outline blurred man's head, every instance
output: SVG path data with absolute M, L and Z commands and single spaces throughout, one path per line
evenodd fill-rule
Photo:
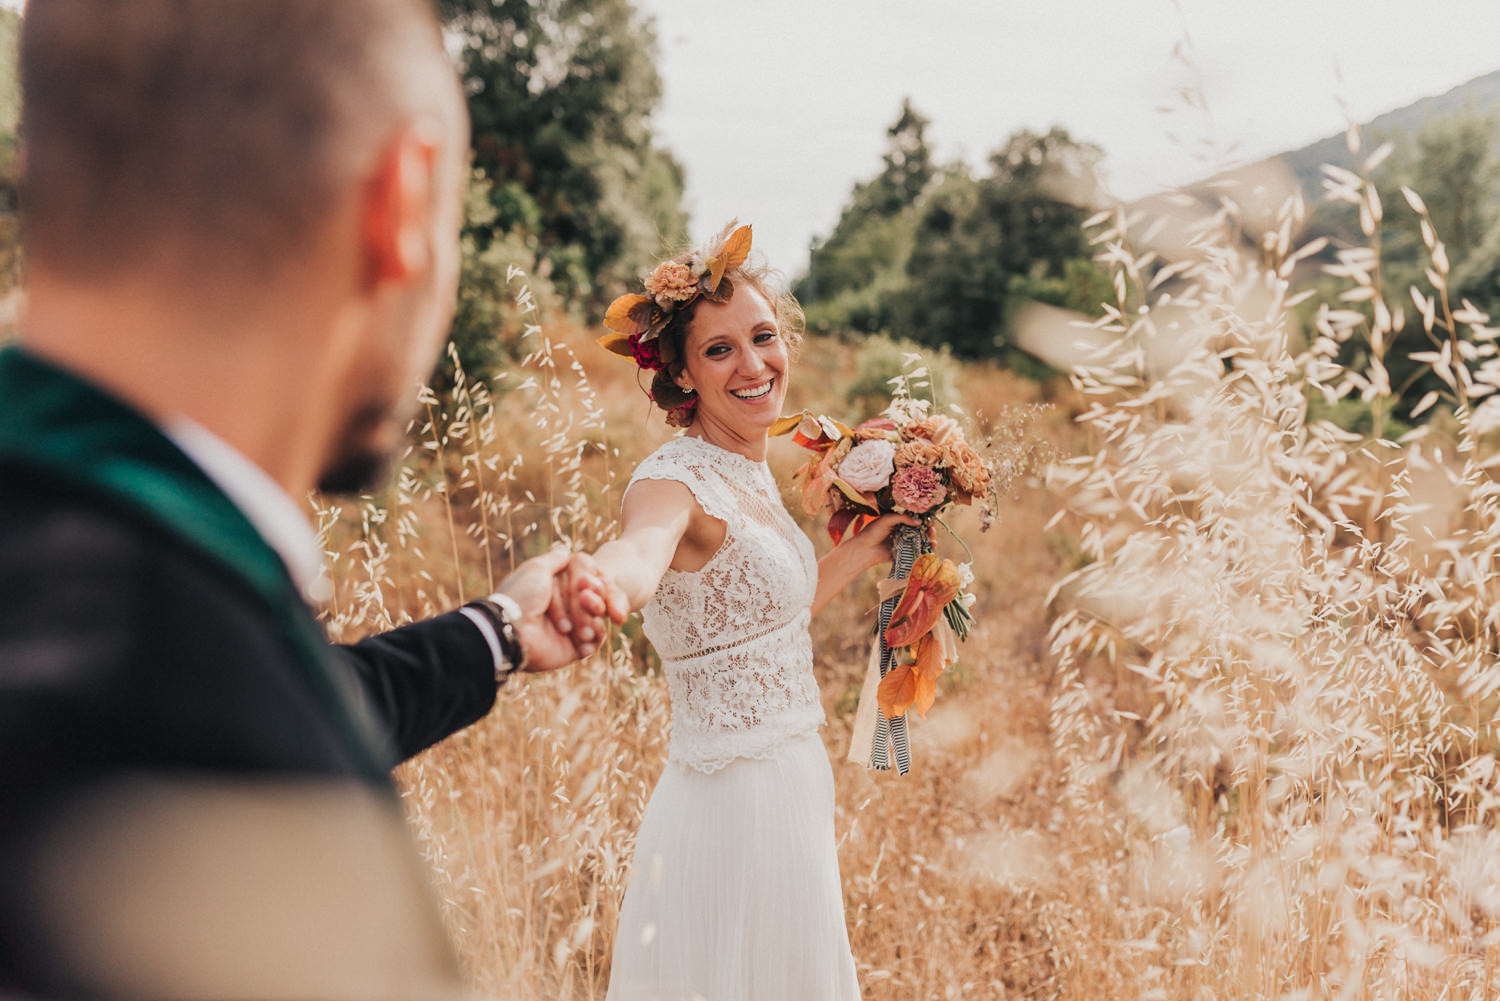
M 324 486 L 342 489 L 367 486 L 397 442 L 412 385 L 429 370 L 449 321 L 457 273 L 457 231 L 466 129 L 463 101 L 429 0 L 40 0 L 29 5 L 22 27 L 23 232 L 29 270 L 65 285 L 96 287 L 127 281 L 167 291 L 199 290 L 217 302 L 275 303 L 277 290 L 319 278 L 354 302 L 327 331 L 349 341 L 346 370 L 331 378 L 343 426 L 320 471 Z

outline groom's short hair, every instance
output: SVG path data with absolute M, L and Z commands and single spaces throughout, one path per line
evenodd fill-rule
M 189 276 L 204 268 L 251 281 L 275 275 L 319 229 L 335 196 L 357 180 L 402 119 L 431 112 L 462 118 L 462 100 L 431 0 L 33 0 L 24 14 L 21 31 L 22 235 L 30 261 L 81 279 L 101 278 L 143 262 Z

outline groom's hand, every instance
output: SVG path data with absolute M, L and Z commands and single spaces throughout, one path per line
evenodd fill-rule
M 588 592 L 587 581 L 568 587 L 570 562 L 576 556 L 561 547 L 523 563 L 499 585 L 498 590 L 513 599 L 521 610 L 521 621 L 514 624 L 526 658 L 526 670 L 533 672 L 550 671 L 589 655 L 597 648 L 604 635 L 604 614 L 610 609 L 601 591 L 577 593 L 579 589 Z

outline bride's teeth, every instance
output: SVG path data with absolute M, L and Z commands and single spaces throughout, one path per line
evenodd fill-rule
M 772 386 L 772 382 L 768 381 L 758 390 L 754 392 L 750 392 L 732 391 L 737 398 L 746 399 L 757 399 L 768 394 Z

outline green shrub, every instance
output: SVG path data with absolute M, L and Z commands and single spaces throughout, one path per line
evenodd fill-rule
M 885 408 L 893 393 L 893 380 L 907 375 L 913 397 L 932 399 L 939 408 L 958 401 L 960 366 L 946 346 L 935 348 L 918 345 L 911 341 L 878 334 L 866 338 L 858 351 L 856 372 L 844 391 L 845 397 L 861 416 L 873 416 Z

